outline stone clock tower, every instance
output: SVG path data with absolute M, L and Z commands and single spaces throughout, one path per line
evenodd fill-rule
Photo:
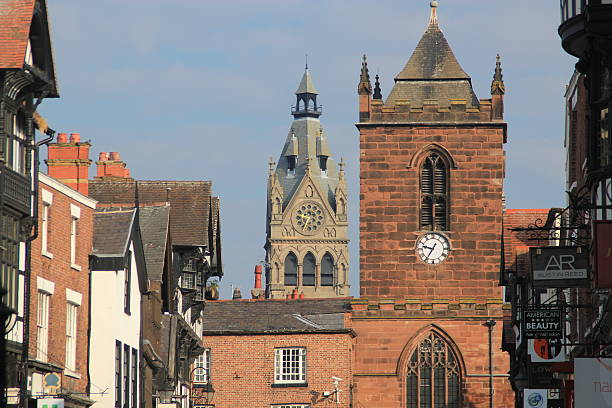
M 283 298 L 293 295 L 303 296 L 307 298 L 325 298 L 349 295 L 348 275 L 349 271 L 347 203 L 347 191 L 344 172 L 344 162 L 339 162 L 339 171 L 329 149 L 326 134 L 319 119 L 322 112 L 317 102 L 318 93 L 315 88 L 307 66 L 296 93 L 296 105 L 291 109 L 294 118 L 277 164 L 270 160 L 270 170 L 268 184 L 266 259 L 268 266 L 266 276 L 266 298 Z
M 467 407 L 477 408 L 514 406 L 513 394 L 508 381 L 508 357 L 498 348 L 504 331 L 502 289 L 498 286 L 501 254 L 502 211 L 506 125 L 503 119 L 503 97 L 505 90 L 498 58 L 491 88 L 491 99 L 477 99 L 469 76 L 461 67 L 438 24 L 437 1 L 432 1 L 430 21 L 408 62 L 395 77 L 394 85 L 384 101 L 377 77 L 372 90 L 365 57 L 358 86 L 359 104 L 360 162 L 360 298 L 351 300 L 351 322 L 356 334 L 354 376 L 354 405 L 366 408 Z

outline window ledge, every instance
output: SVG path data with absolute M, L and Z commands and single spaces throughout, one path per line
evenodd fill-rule
M 80 265 L 76 264 L 72 264 L 69 266 L 73 269 L 78 270 L 76 271 L 81 271 L 82 269 L 82 267 Z
M 308 383 L 307 382 L 303 382 L 301 383 L 274 383 L 270 386 L 273 388 L 280 388 L 299 387 L 308 387 Z
M 44 250 L 41 251 L 42 256 L 46 257 L 50 259 L 53 259 L 53 254 Z
M 66 368 L 64 370 L 64 374 L 67 376 L 72 377 L 77 379 L 81 379 L 81 375 L 79 373 L 73 372 L 73 371 Z

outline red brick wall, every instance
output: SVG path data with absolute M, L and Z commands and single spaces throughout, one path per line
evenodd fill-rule
M 49 231 L 48 250 L 54 257 L 51 259 L 41 254 L 41 230 L 38 237 L 32 244 L 32 264 L 31 285 L 29 359 L 36 359 L 37 333 L 37 316 L 38 302 L 37 277 L 39 276 L 55 283 L 54 293 L 50 299 L 49 312 L 48 363 L 64 368 L 66 353 L 66 287 L 82 295 L 82 301 L 77 311 L 76 372 L 81 379 L 62 374 L 62 389 L 85 393 L 88 377 L 87 373 L 88 328 L 89 264 L 88 257 L 92 249 L 93 237 L 93 210 L 47 185 L 41 182 L 39 187 L 52 193 L 53 199 L 49 215 Z M 76 261 L 81 267 L 80 271 L 72 268 L 70 261 L 70 240 L 71 214 L 70 203 L 80 207 L 80 217 L 77 230 Z M 39 227 L 42 223 L 42 194 L 39 194 Z
M 368 298 L 437 298 L 456 299 L 467 297 L 483 299 L 500 296 L 499 277 L 502 219 L 502 187 L 504 176 L 504 129 L 500 124 L 455 126 L 421 126 L 417 124 L 408 124 L 401 126 L 374 125 L 360 126 L 361 159 L 360 231 L 360 270 L 361 296 Z M 447 234 L 451 241 L 452 250 L 448 259 L 440 265 L 432 266 L 421 262 L 415 250 L 416 239 L 424 232 L 419 230 L 419 153 L 433 142 L 447 148 L 457 167 L 450 170 L 450 230 Z
M 211 382 L 215 392 L 212 403 L 219 408 L 249 407 L 258 408 L 269 408 L 271 404 L 310 404 L 314 407 L 322 406 L 349 407 L 352 372 L 352 345 L 353 339 L 350 334 L 307 334 L 220 336 L 205 334 L 203 340 L 205 348 L 211 348 Z M 274 388 L 274 350 L 279 347 L 307 347 L 307 387 Z M 323 391 L 333 391 L 332 375 L 341 378 L 345 381 L 340 382 L 340 405 L 333 404 L 322 396 Z M 194 402 L 204 402 L 196 398 Z
M 514 398 L 507 376 L 509 365 L 507 354 L 500 350 L 502 331 L 501 305 L 462 305 L 460 309 L 448 312 L 448 304 L 428 310 L 421 310 L 422 305 L 406 305 L 406 310 L 398 310 L 399 304 L 395 305 L 396 310 L 356 310 L 353 314 L 352 325 L 357 334 L 355 349 L 354 377 L 355 385 L 355 406 L 362 408 L 397 408 L 406 406 L 406 373 L 407 361 L 415 347 L 425 335 L 434 329 L 454 347 L 462 362 L 463 407 L 478 408 L 488 407 L 489 399 L 488 356 L 488 328 L 482 325 L 487 319 L 494 319 L 497 323 L 494 327 L 492 339 L 493 361 L 493 374 L 502 375 L 494 380 L 495 397 L 494 407 L 514 407 Z M 448 316 L 436 317 L 444 313 Z

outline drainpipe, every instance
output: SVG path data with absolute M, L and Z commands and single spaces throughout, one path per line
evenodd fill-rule
M 493 383 L 493 359 L 492 340 L 492 336 L 493 328 L 496 324 L 496 320 L 487 320 L 484 324 L 488 329 L 488 336 L 489 358 L 489 408 L 493 408 L 493 396 L 494 392 Z
M 24 317 L 22 347 L 22 378 L 20 384 L 19 402 L 23 408 L 27 408 L 28 404 L 27 391 L 28 365 L 29 353 L 30 312 L 31 268 L 31 244 L 38 236 L 38 203 L 39 181 L 38 175 L 39 171 L 39 150 L 40 146 L 45 145 L 53 140 L 55 133 L 52 129 L 48 129 L 46 133 L 48 137 L 34 144 L 34 150 L 33 191 L 32 210 L 32 219 L 34 230 L 32 235 L 26 239 L 25 248 L 24 300 Z

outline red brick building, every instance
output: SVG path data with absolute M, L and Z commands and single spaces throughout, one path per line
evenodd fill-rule
M 32 242 L 30 300 L 29 367 L 29 390 L 33 399 L 47 395 L 57 395 L 64 398 L 66 408 L 90 406 L 93 402 L 88 397 L 88 376 L 89 260 L 93 239 L 93 217 L 96 201 L 40 172 L 39 176 L 38 215 L 38 238 Z M 53 382 L 54 374 L 59 380 L 56 387 L 45 387 Z
M 372 92 L 365 56 L 359 85 L 360 179 L 360 267 L 361 299 L 353 301 L 352 326 L 356 333 L 354 376 L 355 382 L 354 405 L 365 408 L 441 406 L 450 407 L 488 407 L 492 398 L 495 406 L 510 406 L 513 397 L 508 380 L 508 356 L 500 350 L 504 304 L 499 283 L 504 167 L 503 145 L 506 140 L 506 124 L 503 119 L 504 84 L 498 58 L 491 89 L 492 99 L 478 99 L 474 93 L 469 75 L 463 71 L 438 25 L 437 4 L 434 0 L 428 26 L 409 61 L 395 78 L 395 85 L 384 102 L 378 79 Z
M 204 309 L 203 339 L 205 350 L 201 367 L 206 367 L 194 375 L 193 403 L 195 407 L 241 407 L 266 408 L 346 407 L 355 406 L 352 402 L 352 354 L 354 333 L 346 324 L 349 314 L 347 299 L 331 299 L 305 300 L 241 300 L 208 302 Z

